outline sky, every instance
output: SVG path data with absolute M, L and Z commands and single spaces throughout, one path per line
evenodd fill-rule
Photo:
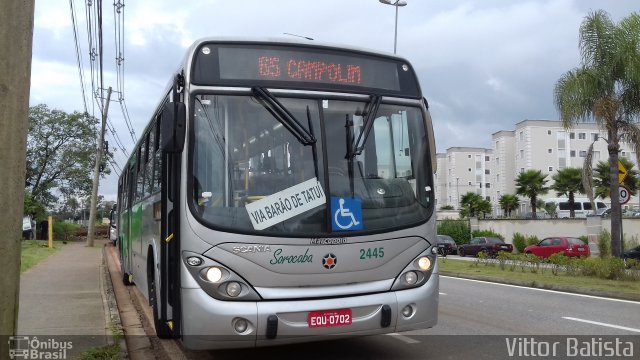
M 580 23 L 590 11 L 602 9 L 616 22 L 640 8 L 638 0 L 406 0 L 407 5 L 398 9 L 397 32 L 397 54 L 409 60 L 416 70 L 433 119 L 437 151 L 444 152 L 450 147 L 461 146 L 490 148 L 491 134 L 501 130 L 513 130 L 516 123 L 526 119 L 559 119 L 553 101 L 553 91 L 556 81 L 566 72 L 580 65 L 578 34 Z M 313 38 L 315 42 L 347 45 L 392 53 L 394 42 L 395 8 L 375 0 L 187 0 L 178 2 L 165 0 L 105 0 L 103 6 L 103 54 L 104 86 L 123 89 L 122 96 L 135 134 L 140 135 L 158 102 L 172 72 L 176 70 L 188 46 L 197 39 L 210 36 L 269 37 L 293 39 L 288 33 Z M 33 47 L 30 105 L 47 104 L 50 108 L 71 112 L 85 110 L 74 40 L 71 11 L 68 1 L 36 0 Z M 86 1 L 73 0 L 88 111 L 100 119 L 100 110 L 91 98 L 91 71 L 87 30 Z M 109 120 L 125 150 L 129 153 L 135 144 L 126 124 L 121 103 L 111 102 Z M 120 10 L 124 30 L 121 34 L 123 53 L 123 77 L 118 87 L 114 2 L 125 5 Z M 101 181 L 99 193 L 107 200 L 115 200 L 117 191 L 117 174 L 113 172 Z M 121 148 L 115 151 L 115 161 L 121 168 L 126 161 Z M 108 130 L 106 138 L 112 149 L 116 141 Z

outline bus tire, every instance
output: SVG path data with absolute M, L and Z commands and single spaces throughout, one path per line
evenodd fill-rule
M 158 338 L 165 339 L 169 339 L 173 338 L 172 332 L 169 326 L 165 323 L 159 319 L 159 313 L 157 295 L 154 270 L 153 263 L 149 261 L 148 268 L 148 275 L 149 301 L 152 308 L 153 318 L 154 327 Z
M 129 286 L 133 285 L 133 281 L 132 283 L 130 274 L 123 272 L 123 283 L 125 286 Z

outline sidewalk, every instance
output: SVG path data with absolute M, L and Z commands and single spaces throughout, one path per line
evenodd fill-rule
M 93 248 L 86 247 L 85 241 L 69 243 L 34 267 L 21 274 L 18 328 L 18 334 L 23 336 L 38 337 L 38 341 L 70 341 L 73 347 L 66 355 L 71 357 L 89 349 L 113 343 L 111 314 L 105 290 L 112 288 L 106 281 L 103 260 L 103 247 L 107 240 L 97 239 Z

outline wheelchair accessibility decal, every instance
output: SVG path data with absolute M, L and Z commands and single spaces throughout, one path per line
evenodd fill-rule
M 346 197 L 345 198 L 339 197 L 331 197 L 332 225 L 332 231 L 345 231 L 360 230 L 363 228 L 362 223 L 362 199 Z

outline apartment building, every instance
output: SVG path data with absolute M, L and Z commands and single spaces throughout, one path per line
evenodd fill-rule
M 568 130 L 563 127 L 561 121 L 545 120 L 525 120 L 516 124 L 514 130 L 503 130 L 492 134 L 492 149 L 460 147 L 449 148 L 445 154 L 438 154 L 438 170 L 436 186 L 437 206 L 450 205 L 459 209 L 459 198 L 469 191 L 476 191 L 492 202 L 495 216 L 501 212 L 497 200 L 504 194 L 515 194 L 515 178 L 522 172 L 532 169 L 540 170 L 547 175 L 548 185 L 553 185 L 552 176 L 565 167 L 582 167 L 589 147 L 593 143 L 593 165 L 608 158 L 606 135 L 596 124 L 590 123 L 579 124 Z M 622 142 L 620 155 L 633 162 L 637 169 L 636 154 L 628 144 Z M 527 199 L 521 199 L 520 213 L 530 211 Z M 638 205 L 638 197 L 631 199 L 630 203 Z M 555 193 L 551 192 L 545 197 L 555 197 Z
M 494 202 L 490 194 L 492 185 L 489 178 L 492 174 L 492 149 L 469 147 L 453 147 L 448 149 L 445 154 L 437 154 L 438 170 L 435 177 L 436 191 L 436 206 L 439 207 L 447 205 L 453 206 L 455 209 L 459 209 L 460 198 L 467 192 L 475 192 L 481 195 L 488 200 Z

